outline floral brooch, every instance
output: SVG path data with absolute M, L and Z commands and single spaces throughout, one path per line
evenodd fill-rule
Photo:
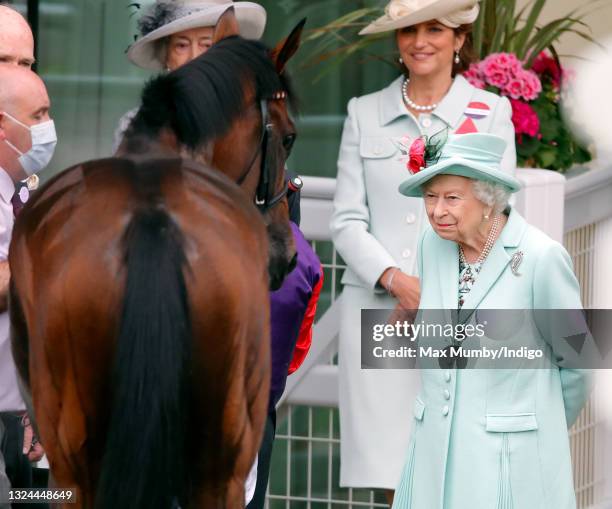
M 416 174 L 430 166 L 437 163 L 440 157 L 442 148 L 447 140 L 447 129 L 429 137 L 425 136 L 416 138 L 409 148 L 408 152 L 409 158 L 407 164 L 407 169 L 412 175 Z

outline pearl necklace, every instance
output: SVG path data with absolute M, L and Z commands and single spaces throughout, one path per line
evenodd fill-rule
M 500 223 L 501 221 L 500 216 L 496 216 L 493 221 L 492 226 L 488 235 L 483 249 L 479 257 L 474 264 L 479 264 L 483 262 L 486 258 L 490 252 L 493 246 L 499 231 Z M 459 253 L 461 262 L 467 265 L 471 265 L 467 261 L 462 247 L 459 245 Z
M 407 78 L 405 78 L 402 88 L 403 99 L 407 106 L 416 111 L 423 112 L 428 112 L 432 111 L 436 109 L 439 103 L 430 104 L 432 105 L 422 106 L 418 105 L 411 100 L 408 95 L 407 88 L 410 80 Z

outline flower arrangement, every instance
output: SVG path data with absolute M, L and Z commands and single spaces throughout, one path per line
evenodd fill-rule
M 564 71 L 557 60 L 545 52 L 541 52 L 533 61 L 532 69 L 526 69 L 524 63 L 513 53 L 500 52 L 491 54 L 479 62 L 472 64 L 463 76 L 475 87 L 488 90 L 509 98 L 512 108 L 512 121 L 515 127 L 518 159 L 519 166 L 528 166 L 546 168 L 559 171 L 565 171 L 574 163 L 583 163 L 592 159 L 590 153 L 579 145 L 563 121 L 560 110 L 561 90 Z

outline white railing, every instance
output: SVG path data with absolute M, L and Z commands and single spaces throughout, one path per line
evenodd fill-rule
M 382 494 L 363 490 L 342 490 L 337 488 L 338 450 L 339 437 L 337 431 L 338 375 L 335 360 L 339 327 L 339 276 L 344 266 L 330 243 L 329 222 L 336 179 L 305 177 L 302 198 L 302 229 L 317 251 L 326 252 L 322 260 L 325 269 L 331 304 L 315 326 L 312 348 L 302 367 L 288 379 L 286 390 L 279 404 L 279 432 L 276 446 L 285 455 L 282 473 L 273 467 L 268 500 L 269 508 L 292 507 L 291 503 L 303 502 L 305 508 L 337 506 L 367 508 L 386 507 Z M 564 242 L 574 261 L 576 273 L 581 284 L 584 307 L 612 308 L 612 268 L 608 253 L 612 252 L 612 167 L 594 167 L 590 170 L 567 178 L 557 173 L 539 170 L 519 170 L 518 176 L 525 188 L 517 195 L 515 205 L 528 222 L 538 227 L 557 240 Z M 594 395 L 570 433 L 578 507 L 590 508 L 612 496 L 612 474 L 604 475 L 612 470 L 612 434 L 607 432 L 596 403 L 602 392 Z M 321 419 L 320 414 L 329 420 L 329 433 L 313 435 L 313 420 Z M 325 469 L 327 491 L 313 489 L 313 475 L 322 475 L 320 470 Z M 313 448 L 320 448 L 325 460 L 314 469 Z M 298 475 L 305 474 L 304 487 L 291 491 Z M 284 482 L 279 482 L 273 476 L 285 476 Z M 308 430 L 301 433 L 294 431 L 301 426 Z M 305 466 L 296 467 L 303 460 Z

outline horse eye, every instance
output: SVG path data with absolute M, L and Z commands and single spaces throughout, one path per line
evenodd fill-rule
M 283 137 L 283 146 L 285 149 L 288 154 L 291 150 L 296 139 L 296 135 L 297 134 L 293 133 Z

